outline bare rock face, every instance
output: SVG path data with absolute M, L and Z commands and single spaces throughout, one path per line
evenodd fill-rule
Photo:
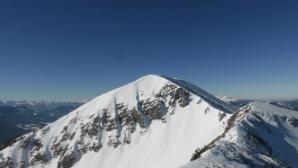
M 111 114 L 109 113 L 108 112 L 105 108 L 103 111 L 104 111 L 104 116 L 103 114 L 104 118 L 104 123 L 106 130 L 106 131 L 110 131 L 116 129 L 116 118 L 112 118 Z
M 90 138 L 95 137 L 97 137 L 99 133 L 100 129 L 101 131 L 100 120 L 101 120 L 99 116 L 98 116 L 94 118 L 92 122 L 86 124 L 81 127 L 81 137 L 89 136 Z
M 32 157 L 34 158 L 30 161 L 30 165 L 34 165 L 37 161 L 38 162 L 46 163 L 48 160 L 46 156 L 45 152 L 40 152 L 42 153 L 37 153 L 37 154 Z
M 89 148 L 89 150 L 93 150 L 94 152 L 98 152 L 102 146 L 101 143 L 93 143 Z
M 66 132 L 65 133 L 64 132 L 60 141 L 65 141 L 69 138 L 69 134 L 70 133 Z
M 21 141 L 21 147 L 23 148 L 27 148 L 30 144 L 30 137 L 27 138 Z
M 205 115 L 206 114 L 210 111 L 210 107 L 207 107 L 204 111 Z
M 0 168 L 14 168 L 14 166 L 12 158 L 8 157 L 5 159 L 4 157 L 0 163 Z
M 139 124 L 141 128 L 145 128 L 146 127 L 145 122 L 145 116 L 138 110 L 136 109 L 138 108 L 133 108 L 131 111 L 131 112 L 133 119 L 134 122 Z
M 177 89 L 177 86 L 172 84 L 168 84 L 166 85 L 161 89 L 159 95 L 158 93 L 158 97 L 162 97 L 165 98 L 169 96 L 173 97 L 176 89 Z
M 59 162 L 58 164 L 58 168 L 69 168 L 73 166 L 76 161 L 76 157 L 74 152 L 73 152 L 69 154 L 68 154 L 63 157 L 62 158 Z
M 24 161 L 20 161 L 19 166 L 19 168 L 26 168 L 26 162 Z
M 87 153 L 88 149 L 88 144 L 84 144 L 86 143 L 82 140 L 81 140 L 77 142 L 78 148 L 79 153 L 82 155 L 86 153 Z
M 219 117 L 219 121 L 223 121 L 222 120 L 226 115 L 226 113 L 222 112 L 224 113 L 219 112 L 218 117 Z
M 165 103 L 162 101 L 157 100 L 155 99 L 156 100 L 144 102 L 142 105 L 142 109 L 143 109 L 145 115 L 149 117 L 150 120 L 154 120 L 161 119 L 161 118 L 165 113 Z
M 55 157 L 57 157 L 64 154 L 68 149 L 68 145 L 63 145 L 59 142 L 55 143 L 54 143 L 51 148 L 53 152 L 52 155 Z
M 181 107 L 184 107 L 188 105 L 191 100 L 190 101 L 190 96 L 188 91 L 183 88 L 177 86 L 172 84 L 168 84 L 162 88 L 160 92 L 157 96 L 159 96 L 165 99 L 169 96 L 170 98 L 169 105 L 173 107 L 175 107 L 177 102 Z
M 33 149 L 37 151 L 41 148 L 43 147 L 43 145 L 40 141 L 39 139 L 34 139 L 32 145 L 33 145 Z
M 296 128 L 298 127 L 298 119 L 293 117 L 291 118 L 289 118 L 288 121 L 290 124 L 291 125 Z
M 181 88 L 178 88 L 175 93 L 174 99 L 176 99 L 178 103 L 181 107 L 184 107 L 188 105 L 190 101 L 189 99 L 189 95 L 188 91 L 185 90 Z

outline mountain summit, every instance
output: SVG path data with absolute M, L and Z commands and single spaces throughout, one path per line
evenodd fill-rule
M 97 97 L 56 121 L 35 132 L 31 132 L 16 139 L 8 146 L 0 152 L 0 167 L 41 167 L 50 168 L 54 167 L 63 168 L 78 167 L 91 168 L 95 167 L 112 168 L 149 168 L 180 167 L 185 166 L 190 167 L 209 164 L 207 157 L 216 158 L 213 150 L 228 136 L 233 137 L 223 142 L 231 141 L 239 136 L 232 130 L 243 130 L 237 127 L 244 120 L 246 115 L 251 112 L 251 106 L 240 109 L 222 101 L 192 84 L 181 80 L 155 75 L 147 75 L 133 82 L 101 95 Z M 278 161 L 275 165 L 287 165 Z M 223 155 L 221 160 L 229 159 Z M 237 165 L 243 164 L 241 159 Z

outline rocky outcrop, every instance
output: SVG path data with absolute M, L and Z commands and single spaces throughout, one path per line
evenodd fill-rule
M 163 118 L 161 117 L 166 113 L 165 109 L 166 111 L 165 103 L 162 101 L 156 99 L 152 101 L 147 101 L 143 103 L 142 104 L 142 109 L 144 113 L 150 120 L 155 120 Z
M 45 163 L 48 161 L 48 157 L 47 159 L 46 154 L 45 152 L 37 152 L 39 153 L 35 154 L 30 162 L 30 165 L 34 165 L 36 162 L 40 162 Z
M 182 107 L 184 107 L 188 105 L 190 101 L 190 95 L 188 91 L 183 88 L 177 86 L 172 84 L 168 84 L 162 88 L 160 92 L 157 96 L 166 99 L 169 97 L 170 97 L 169 105 L 173 107 L 175 107 L 177 103 Z
M 288 121 L 290 125 L 296 128 L 298 127 L 298 119 L 294 117 L 290 118 L 289 117 Z
M 14 164 L 12 158 L 8 157 L 6 158 L 2 158 L 2 161 L 0 163 L 0 168 L 14 168 Z
M 73 166 L 76 161 L 76 157 L 74 152 L 70 152 L 72 153 L 66 155 L 63 157 L 62 158 L 58 163 L 58 168 L 69 168 Z

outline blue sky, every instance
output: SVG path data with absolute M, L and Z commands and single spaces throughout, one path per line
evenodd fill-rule
M 256 1 L 252 0 L 234 1 L 131 1 L 113 1 L 109 2 L 99 1 L 0 1 L 0 99 L 53 100 L 81 100 L 89 99 L 109 90 L 136 79 L 146 74 L 158 74 L 185 79 L 216 95 L 223 95 L 263 99 L 298 98 L 298 19 L 297 1 Z

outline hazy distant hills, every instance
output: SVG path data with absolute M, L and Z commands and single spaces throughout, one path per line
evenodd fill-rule
M 293 99 L 295 100 L 284 100 L 266 101 L 262 101 L 268 103 L 272 105 L 274 105 L 278 107 L 287 109 L 291 110 L 298 111 L 298 99 Z M 245 106 L 250 103 L 255 101 L 257 100 L 247 99 L 241 99 L 225 96 L 221 96 L 223 97 L 218 97 L 222 100 L 236 106 L 241 107 Z
M 0 144 L 7 140 L 14 138 L 23 134 L 37 127 L 39 127 L 46 123 L 55 121 L 55 120 L 76 108 L 82 104 L 81 102 L 38 102 L 16 101 L 0 101 Z
M 269 103 L 271 104 L 279 107 L 288 109 L 298 111 L 298 98 L 297 100 L 293 100 L 281 101 L 273 101 Z

